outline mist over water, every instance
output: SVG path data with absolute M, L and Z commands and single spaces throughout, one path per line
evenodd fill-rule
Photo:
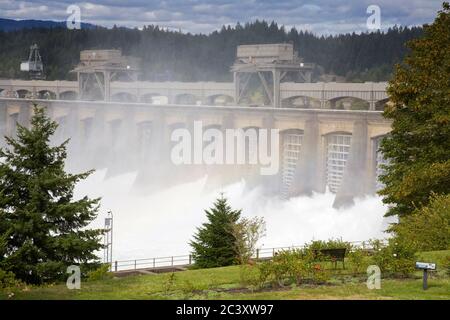
M 92 227 L 103 227 L 103 220 L 108 210 L 112 210 L 114 214 L 114 260 L 145 258 L 188 254 L 191 250 L 189 243 L 198 226 L 206 220 L 204 209 L 210 208 L 217 197 L 223 192 L 234 209 L 242 209 L 243 216 L 263 216 L 267 225 L 267 235 L 260 241 L 260 247 L 265 248 L 283 246 L 300 245 L 313 240 L 324 240 L 338 237 L 348 241 L 355 241 L 387 237 L 384 231 L 394 219 L 387 219 L 383 217 L 387 207 L 383 205 L 379 197 L 368 197 L 356 200 L 353 207 L 345 209 L 334 209 L 332 205 L 335 195 L 329 192 L 322 194 L 315 194 L 311 197 L 304 196 L 283 200 L 276 197 L 263 196 L 260 189 L 247 190 L 243 181 L 215 190 L 205 190 L 206 177 L 194 182 L 180 185 L 148 195 L 138 194 L 132 187 L 138 172 L 125 174 L 105 179 L 106 169 L 97 171 L 86 180 L 79 183 L 74 196 L 79 197 L 86 195 L 93 197 L 102 197 L 101 206 L 98 218 L 92 223 Z

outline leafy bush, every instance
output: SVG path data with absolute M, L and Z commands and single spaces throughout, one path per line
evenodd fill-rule
M 299 285 L 303 282 L 308 280 L 317 283 L 323 283 L 329 280 L 330 276 L 329 272 L 319 263 L 316 260 L 313 250 L 307 249 L 301 250 L 292 250 L 279 252 L 273 259 L 272 261 L 268 261 L 258 265 L 259 271 L 260 286 L 267 282 L 270 282 L 274 285 L 283 286 L 293 284 Z
M 11 272 L 0 269 L 0 289 L 9 289 L 21 286 L 22 284 L 22 282 L 16 279 L 14 274 Z
M 353 248 L 352 247 L 351 243 L 344 241 L 341 239 L 330 239 L 326 241 L 321 240 L 317 240 L 313 241 L 305 246 L 311 250 L 330 249 L 346 248 L 348 252 L 349 251 Z
M 265 236 L 266 226 L 264 219 L 259 217 L 255 217 L 251 218 L 242 218 L 237 222 L 230 225 L 230 233 L 234 236 L 235 240 L 235 250 L 237 254 L 238 258 L 240 264 L 245 264 L 249 262 L 254 255 L 256 251 L 256 247 L 257 243 L 261 238 Z
M 265 283 L 270 282 L 271 282 L 273 277 L 272 268 L 272 261 L 265 261 L 257 265 L 259 273 L 259 279 L 258 277 L 259 282 L 258 285 L 261 289 L 263 287 Z
M 188 299 L 192 297 L 197 289 L 195 285 L 189 280 L 184 280 L 182 285 L 181 286 L 181 291 L 182 291 L 184 295 L 184 299 Z
M 90 281 L 96 281 L 100 280 L 111 279 L 113 276 L 111 272 L 109 272 L 110 265 L 108 264 L 102 264 L 101 266 L 94 270 L 88 272 L 87 275 L 87 280 Z
M 391 229 L 398 237 L 414 245 L 417 251 L 429 251 L 450 249 L 450 194 L 445 195 L 433 195 L 428 206 L 422 208 L 414 211 L 412 215 L 401 218 L 398 224 L 394 225 Z
M 367 252 L 362 249 L 358 248 L 354 248 L 348 255 L 348 261 L 350 262 L 353 274 L 354 273 L 361 273 L 365 272 L 369 264 L 368 260 L 368 256 Z
M 389 275 L 395 275 L 408 276 L 415 271 L 415 259 L 416 253 L 414 245 L 410 243 L 401 240 L 397 238 L 393 238 L 389 240 L 389 244 L 378 249 L 374 254 L 372 258 L 375 264 L 380 268 L 382 273 Z
M 321 284 L 323 284 L 329 281 L 331 277 L 330 271 L 323 268 L 321 264 L 316 264 L 312 267 L 312 271 L 310 274 L 312 279 L 314 283 Z
M 257 288 L 261 288 L 261 281 L 260 270 L 254 265 L 241 265 L 240 268 L 240 282 L 242 286 L 246 287 L 250 287 L 252 290 Z
M 176 277 L 174 272 L 172 272 L 167 278 L 163 284 L 163 291 L 167 294 L 173 289 L 175 285 Z
M 443 268 L 444 269 L 447 276 L 450 276 L 450 256 L 448 256 L 444 259 L 446 259 L 444 263 Z

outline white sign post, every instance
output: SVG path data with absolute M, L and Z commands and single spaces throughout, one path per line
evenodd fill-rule
M 436 270 L 436 265 L 435 263 L 417 262 L 416 263 L 416 269 L 422 269 L 423 271 L 423 290 L 427 290 L 428 288 L 428 282 L 427 284 L 428 276 L 428 270 Z

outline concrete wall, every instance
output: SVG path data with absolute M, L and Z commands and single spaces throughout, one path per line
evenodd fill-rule
M 176 166 L 172 164 L 169 157 L 171 144 L 170 137 L 173 128 L 178 127 L 192 128 L 193 121 L 202 121 L 204 127 L 211 126 L 223 129 L 232 128 L 273 128 L 281 131 L 300 130 L 304 135 L 300 155 L 296 169 L 296 178 L 289 190 L 289 196 L 325 191 L 326 181 L 327 136 L 336 133 L 347 133 L 352 135 L 352 143 L 349 156 L 341 186 L 337 193 L 336 204 L 343 205 L 350 203 L 353 197 L 374 193 L 376 181 L 376 166 L 375 139 L 390 133 L 390 122 L 383 118 L 380 112 L 361 111 L 290 109 L 173 105 L 155 105 L 138 103 L 90 102 L 35 100 L 39 105 L 46 106 L 51 117 L 61 123 L 56 136 L 59 142 L 71 137 L 69 154 L 83 155 L 82 160 L 70 163 L 69 167 L 78 170 L 93 168 L 107 168 L 110 176 L 123 171 L 140 171 L 136 183 L 142 187 L 153 189 L 163 188 L 174 184 L 193 180 L 207 173 L 209 178 L 208 186 L 212 188 L 245 178 L 251 187 L 264 183 L 268 192 L 279 193 L 282 188 L 281 181 L 281 168 L 276 176 L 259 176 L 259 167 L 246 165 Z M 0 98 L 0 135 L 14 135 L 17 121 L 21 124 L 28 126 L 32 110 L 32 100 Z M 141 136 L 145 127 L 150 128 L 151 137 L 148 142 Z M 160 181 L 153 185 L 148 181 Z M 281 148 L 280 157 L 284 156 Z

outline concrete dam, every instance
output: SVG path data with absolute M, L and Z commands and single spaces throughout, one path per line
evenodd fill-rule
M 374 194 L 381 186 L 378 178 L 386 161 L 378 150 L 381 139 L 391 131 L 391 122 L 382 117 L 382 110 L 388 100 L 385 83 L 337 83 L 311 82 L 311 65 L 299 61 L 288 44 L 267 48 L 262 45 L 238 47 L 237 60 L 231 69 L 234 74 L 234 83 L 201 82 L 193 83 L 171 82 L 144 82 L 130 76 L 131 81 L 114 80 L 115 74 L 120 72 L 129 73 L 134 71 L 117 52 L 81 52 L 80 65 L 74 69 L 78 76 L 78 81 L 0 80 L 0 136 L 15 136 L 17 125 L 29 126 L 33 103 L 46 107 L 51 118 L 58 122 L 59 126 L 53 142 L 58 144 L 70 137 L 68 169 L 76 171 L 90 169 L 107 169 L 107 177 L 129 172 L 137 172 L 135 187 L 137 191 L 149 193 L 207 176 L 206 188 L 222 187 L 244 179 L 247 188 L 261 187 L 265 193 L 287 198 L 329 190 L 336 194 L 334 206 L 339 207 L 352 203 L 353 198 Z M 174 130 L 182 128 L 195 135 L 195 124 L 201 123 L 203 130 L 212 129 L 225 134 L 227 130 L 274 129 L 278 131 L 276 152 L 279 164 L 276 174 L 260 175 L 261 164 L 240 163 L 236 164 L 213 163 L 175 164 L 170 156 L 176 142 L 171 138 Z M 266 99 L 255 106 L 248 101 L 250 84 L 256 78 L 260 83 Z M 249 142 L 244 144 L 246 161 L 252 156 Z M 276 59 L 267 57 L 266 49 L 272 52 Z M 296 76 L 301 82 L 292 82 Z M 225 154 L 225 148 L 219 152 Z

